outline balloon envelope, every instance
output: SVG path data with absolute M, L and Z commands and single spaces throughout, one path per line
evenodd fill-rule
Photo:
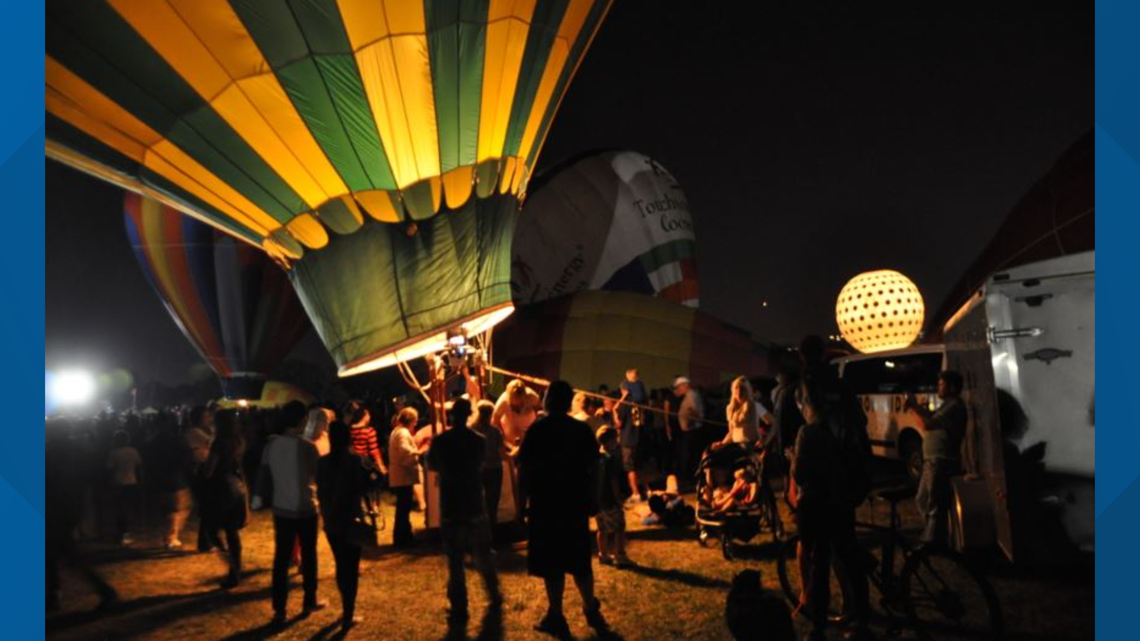
M 133 194 L 127 194 L 124 207 L 127 232 L 139 265 L 176 323 L 221 380 L 227 398 L 259 399 L 265 376 L 289 354 L 309 325 L 284 271 L 259 251 L 158 202 Z
M 658 296 L 696 308 L 699 303 L 693 223 L 685 195 L 672 175 L 654 160 L 634 151 L 607 151 L 581 157 L 538 178 L 517 225 L 512 261 L 512 286 L 516 302 L 527 304 L 587 289 L 635 292 Z
M 490 277 L 482 263 L 507 261 L 512 225 L 505 224 L 523 193 L 557 106 L 610 4 L 609 0 L 412 0 L 332 1 L 171 0 L 159 3 L 127 0 L 52 0 L 46 9 L 46 151 L 50 157 L 160 200 L 262 248 L 280 262 L 293 264 L 293 279 L 308 312 L 344 374 L 373 369 L 420 353 L 457 325 L 478 329 L 510 313 L 509 268 Z M 428 239 L 405 243 L 412 220 Z M 424 273 L 452 279 L 449 283 L 427 282 Z
M 563 379 L 578 387 L 596 388 L 603 383 L 614 388 L 629 367 L 637 367 L 643 380 L 652 388 L 671 386 L 675 376 L 686 375 L 699 386 L 712 386 L 741 375 L 756 375 L 769 373 L 769 350 L 745 331 L 723 322 L 710 315 L 662 298 L 624 292 L 585 291 L 523 307 L 494 333 L 495 359 L 507 369 L 550 379 Z

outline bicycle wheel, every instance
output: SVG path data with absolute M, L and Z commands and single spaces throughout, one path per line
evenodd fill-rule
M 949 550 L 930 551 L 922 550 L 911 555 L 904 566 L 900 579 L 908 618 L 920 639 L 938 639 L 985 640 L 1002 638 L 1004 628 L 1003 614 L 994 589 L 986 578 L 969 566 L 961 556 Z
M 777 557 L 777 571 L 782 590 L 790 608 L 801 616 L 808 618 L 807 606 L 801 607 L 802 583 L 797 554 L 799 535 L 792 535 L 783 542 Z M 849 588 L 833 559 L 829 579 L 830 583 L 829 622 L 840 623 L 847 621 L 846 604 L 848 600 Z

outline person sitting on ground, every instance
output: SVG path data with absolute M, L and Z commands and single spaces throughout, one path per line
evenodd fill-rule
M 642 524 L 647 526 L 660 525 L 671 528 L 678 527 L 687 527 L 695 521 L 695 512 L 693 508 L 685 503 L 684 499 L 678 493 L 667 491 L 651 491 L 648 501 L 650 513 L 643 518 Z
M 622 500 L 623 471 L 619 453 L 619 441 L 617 433 L 612 427 L 604 426 L 597 431 L 597 439 L 601 448 L 601 455 L 599 463 L 601 467 L 597 492 L 597 500 L 598 512 L 595 516 L 597 531 L 598 556 L 601 563 L 623 567 L 630 563 L 625 547 L 626 523 Z

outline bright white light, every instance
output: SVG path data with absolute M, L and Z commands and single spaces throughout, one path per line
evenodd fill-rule
M 78 370 L 57 372 L 51 384 L 51 394 L 55 403 L 61 406 L 74 406 L 86 404 L 94 398 L 96 387 L 95 379 L 91 373 Z

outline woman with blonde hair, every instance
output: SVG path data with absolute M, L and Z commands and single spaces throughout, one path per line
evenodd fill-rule
M 728 431 L 720 445 L 735 443 L 746 445 L 752 445 L 760 441 L 759 421 L 754 402 L 752 386 L 746 377 L 740 376 L 733 380 L 731 387 L 732 396 L 726 410 L 727 423 L 729 427 Z
M 309 410 L 303 434 L 303 438 L 313 443 L 317 448 L 319 455 L 323 457 L 330 452 L 330 448 L 328 431 L 330 425 L 335 419 L 335 415 L 331 410 L 318 406 Z

